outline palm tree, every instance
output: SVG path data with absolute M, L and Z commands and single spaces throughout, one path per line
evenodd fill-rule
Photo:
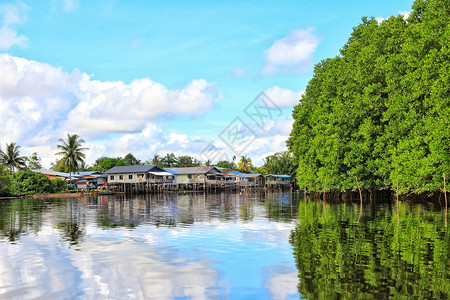
M 67 133 L 67 142 L 61 138 L 58 140 L 62 143 L 57 145 L 57 146 L 61 151 L 55 154 L 58 155 L 63 155 L 62 159 L 65 170 L 69 172 L 70 183 L 71 181 L 71 173 L 76 171 L 83 165 L 85 156 L 86 155 L 82 152 L 89 149 L 81 146 L 85 141 L 76 134 L 71 135 Z
M 241 158 L 239 162 L 238 163 L 238 170 L 240 170 L 246 172 L 250 172 L 253 166 L 252 163 L 251 158 L 245 156 L 241 156 Z
M 167 153 L 165 157 L 162 159 L 162 163 L 167 167 L 172 167 L 176 166 L 177 162 L 178 161 L 176 156 L 172 153 Z
M 20 156 L 20 152 L 19 150 L 20 146 L 15 143 L 12 143 L 8 144 L 7 142 L 6 147 L 6 152 L 3 152 L 0 148 L 0 163 L 6 166 L 12 171 L 16 168 L 18 169 L 22 168 L 26 168 L 26 164 L 27 158 L 24 156 Z
M 158 154 L 154 154 L 154 155 L 151 161 L 151 164 L 158 165 L 162 164 L 161 163 L 161 158 Z

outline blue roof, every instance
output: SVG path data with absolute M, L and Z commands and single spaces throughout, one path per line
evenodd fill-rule
M 170 169 L 166 168 L 164 170 L 169 173 L 170 173 L 174 175 L 178 175 L 180 174 Z
M 232 173 L 236 175 L 237 175 L 244 174 L 238 171 L 228 171 L 228 173 Z

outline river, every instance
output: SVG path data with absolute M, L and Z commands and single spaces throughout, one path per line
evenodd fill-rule
M 0 298 L 15 299 L 45 298 L 50 299 L 331 299 L 381 298 L 414 296 L 423 299 L 447 299 L 450 293 L 449 260 L 449 233 L 444 221 L 444 214 L 439 202 L 398 205 L 389 202 L 365 204 L 361 212 L 358 203 L 326 204 L 302 198 L 302 193 L 230 193 L 212 194 L 176 194 L 43 199 L 22 198 L 0 201 Z

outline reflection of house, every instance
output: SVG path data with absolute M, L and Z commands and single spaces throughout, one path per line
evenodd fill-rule
M 173 183 L 174 175 L 167 172 L 162 168 L 156 165 L 134 165 L 132 166 L 116 166 L 105 172 L 107 175 L 107 180 L 108 184 L 122 184 L 145 183 Z
M 65 180 L 69 180 L 70 175 L 69 173 L 59 172 L 51 170 L 32 170 L 32 172 L 36 173 L 40 173 L 46 176 L 50 179 L 53 180 L 57 178 L 59 178 Z
M 284 175 L 270 174 L 265 176 L 265 183 L 266 187 L 286 186 L 290 185 L 290 181 L 291 177 L 290 175 Z
M 204 185 L 208 183 L 209 184 L 215 184 L 219 181 L 224 180 L 224 176 L 216 167 L 212 166 L 208 166 L 204 167 L 194 167 L 172 168 L 168 168 L 167 171 L 174 174 L 176 177 L 176 185 L 195 184 L 200 184 Z

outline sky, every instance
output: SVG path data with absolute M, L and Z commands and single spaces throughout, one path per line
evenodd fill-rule
M 379 22 L 393 15 L 407 15 L 413 5 L 413 0 L 341 1 L 214 1 L 136 1 L 78 0 L 14 1 L 0 0 L 0 144 L 3 150 L 7 143 L 14 142 L 20 146 L 21 154 L 28 156 L 36 152 L 47 169 L 57 158 L 57 143 L 68 134 L 77 134 L 86 142 L 86 163 L 91 164 L 99 157 L 123 157 L 129 152 L 142 161 L 149 160 L 156 154 L 191 155 L 203 161 L 231 160 L 242 155 L 248 156 L 259 166 L 267 155 L 286 150 L 286 142 L 292 127 L 292 111 L 313 75 L 314 65 L 327 58 L 337 56 L 362 17 L 375 17 Z

